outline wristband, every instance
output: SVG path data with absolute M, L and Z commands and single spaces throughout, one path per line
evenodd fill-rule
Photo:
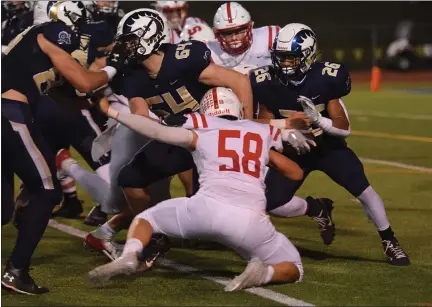
M 105 71 L 107 73 L 108 77 L 109 81 L 110 80 L 116 75 L 117 71 L 117 69 L 111 66 L 107 66 L 103 68 L 102 67 L 101 71 Z

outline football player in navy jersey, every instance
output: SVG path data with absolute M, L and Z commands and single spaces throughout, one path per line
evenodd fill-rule
M 87 101 L 86 93 L 81 93 L 67 82 L 61 86 L 49 90 L 46 95 L 41 96 L 35 114 L 35 121 L 40 127 L 45 139 L 55 153 L 63 148 L 67 148 L 71 145 L 77 150 L 91 168 L 101 175 L 108 174 L 107 170 L 109 157 L 104 155 L 100 161 L 94 161 L 91 157 L 91 143 L 102 131 L 107 118 L 96 108 L 90 107 Z M 100 52 L 100 48 L 105 48 L 113 42 L 113 32 L 106 21 L 89 21 L 86 15 L 81 20 L 79 26 L 80 30 L 79 37 L 80 43 L 78 49 L 72 52 L 72 56 L 86 69 L 98 58 L 104 56 L 104 52 Z M 77 196 L 76 185 L 73 179 L 59 172 L 59 177 L 63 192 L 63 201 L 59 210 L 53 213 L 53 217 L 78 218 L 83 210 L 81 202 Z M 34 10 L 34 19 L 36 25 L 49 21 L 48 13 L 51 6 L 56 1 L 37 1 Z
M 199 101 L 211 85 L 231 88 L 244 104 L 246 118 L 252 118 L 253 109 L 252 93 L 249 81 L 247 77 L 235 71 L 218 66 L 210 62 L 210 52 L 204 43 L 193 41 L 177 45 L 169 44 L 170 38 L 170 31 L 165 17 L 157 11 L 148 9 L 138 9 L 127 14 L 120 23 L 118 40 L 124 43 L 127 47 L 127 60 L 133 67 L 124 73 L 114 90 L 116 94 L 122 94 L 128 99 L 131 112 L 144 116 L 149 116 L 150 112 L 162 116 L 199 110 Z M 192 168 L 193 163 L 192 158 L 188 152 L 182 148 L 168 145 L 147 139 L 142 145 L 142 150 L 122 159 L 126 165 L 117 170 L 118 174 L 116 180 L 123 189 L 128 199 L 128 204 L 134 209 L 135 213 L 140 212 L 148 206 L 148 193 L 145 188 L 155 182 Z M 113 226 L 121 224 L 108 223 L 111 229 L 104 235 L 98 230 L 90 234 L 86 240 L 91 246 L 102 245 L 93 243 L 96 238 L 104 240 L 111 231 L 117 232 L 123 228 Z M 133 147 L 127 142 L 133 137 L 124 137 L 123 152 L 129 152 L 128 148 Z M 131 217 L 125 215 L 123 227 L 127 227 Z M 116 134 L 123 129 L 121 125 Z M 114 147 L 111 158 L 114 159 Z
M 31 26 L 33 22 L 32 3 L 31 1 L 3 1 L 2 4 L 2 35 L 1 39 L 2 45 L 2 51 L 6 48 L 10 41 L 12 41 L 16 36 L 27 28 Z
M 356 155 L 347 145 L 345 139 L 350 133 L 350 124 L 347 111 L 341 98 L 351 92 L 351 82 L 348 70 L 343 64 L 327 62 L 315 62 L 316 57 L 317 41 L 315 33 L 306 25 L 293 23 L 284 27 L 275 39 L 271 50 L 273 65 L 252 71 L 250 75 L 254 96 L 254 102 L 259 105 L 259 118 L 272 120 L 276 123 L 281 123 L 281 128 L 285 128 L 283 118 L 301 115 L 306 117 L 305 121 L 310 124 L 318 145 L 302 156 L 287 152 L 290 157 L 302 167 L 306 178 L 309 173 L 315 170 L 319 170 L 325 173 L 335 182 L 343 187 L 361 202 L 368 216 L 377 227 L 387 259 L 392 265 L 409 265 L 410 259 L 400 246 L 391 228 L 385 212 L 383 201 L 368 182 L 362 164 Z M 292 217 L 306 214 L 315 217 L 320 226 L 324 243 L 331 244 L 334 228 L 330 214 L 323 216 L 323 212 L 331 213 L 332 205 L 328 199 L 315 200 L 310 197 L 304 200 L 293 195 L 304 181 L 296 182 L 283 179 L 270 169 L 266 178 L 268 211 L 280 216 Z M 320 208 L 319 203 L 324 204 Z
M 116 32 L 118 24 L 125 14 L 123 10 L 119 8 L 119 1 L 88 1 L 91 2 L 87 5 L 87 9 L 91 15 L 91 19 L 96 22 L 101 21 L 107 22 L 111 29 L 114 36 Z
M 52 22 L 28 28 L 9 43 L 8 48 L 3 52 L 2 65 L 2 95 L 1 99 L 2 127 L 2 142 L 8 146 L 2 146 L 2 180 L 8 180 L 2 185 L 2 189 L 13 189 L 13 176 L 14 172 L 20 178 L 29 190 L 29 202 L 16 218 L 18 234 L 16 243 L 1 279 L 2 285 L 7 288 L 24 294 L 39 294 L 49 291 L 45 288 L 38 287 L 29 275 L 30 259 L 45 230 L 53 208 L 60 200 L 60 186 L 55 174 L 55 155 L 50 151 L 33 119 L 33 114 L 40 96 L 51 87 L 56 86 L 65 78 L 75 87 L 82 92 L 89 92 L 107 83 L 122 66 L 121 45 L 115 46 L 107 61 L 109 66 L 98 72 L 87 72 L 69 55 L 79 47 L 78 35 L 79 31 L 78 24 L 83 15 L 84 5 L 78 1 L 59 1 L 53 5 L 50 11 Z M 10 196 L 6 202 L 2 202 L 2 208 L 15 206 Z M 13 191 L 8 190 L 5 195 L 13 195 Z M 9 219 L 4 219 L 1 223 L 7 223 Z

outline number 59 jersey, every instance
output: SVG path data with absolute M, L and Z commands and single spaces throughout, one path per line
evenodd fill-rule
M 199 193 L 234 205 L 246 207 L 258 211 L 264 211 L 266 203 L 264 178 L 266 173 L 266 167 L 269 161 L 269 152 L 272 147 L 281 152 L 282 148 L 282 142 L 279 130 L 270 125 L 257 123 L 247 120 L 232 121 L 214 116 L 205 116 L 201 114 L 193 113 L 187 115 L 188 119 L 183 127 L 194 130 L 198 136 L 197 148 L 192 154 L 193 158 L 198 170 L 200 187 Z

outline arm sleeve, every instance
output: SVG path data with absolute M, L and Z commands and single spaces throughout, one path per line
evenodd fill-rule
M 193 140 L 193 132 L 189 130 L 179 127 L 170 127 L 161 125 L 150 119 L 142 116 L 131 114 L 120 113 L 116 111 L 110 112 L 115 114 L 114 118 L 119 122 L 131 129 L 141 134 L 156 140 L 169 144 L 179 146 L 186 148 L 190 148 Z

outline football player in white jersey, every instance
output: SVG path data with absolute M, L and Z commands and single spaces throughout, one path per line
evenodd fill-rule
M 279 26 L 267 26 L 253 29 L 253 22 L 249 13 L 243 6 L 236 2 L 228 2 L 219 7 L 214 17 L 213 27 L 217 41 L 208 43 L 208 47 L 212 52 L 212 59 L 214 63 L 230 68 L 233 68 L 241 64 L 249 64 L 259 66 L 271 65 L 271 59 L 270 50 L 274 39 L 279 31 Z
M 168 21 L 169 25 L 171 29 L 171 43 L 177 44 L 182 40 L 181 33 L 187 25 L 196 23 L 208 25 L 205 21 L 199 18 L 195 17 L 188 17 L 188 6 L 187 1 L 156 1 L 153 5 L 156 10 L 164 14 Z
M 242 104 L 233 92 L 225 88 L 213 88 L 206 93 L 201 101 L 201 114 L 195 113 L 186 115 L 183 127 L 166 127 L 146 118 L 134 115 L 121 113 L 110 108 L 106 100 L 101 101 L 101 109 L 111 117 L 138 132 L 154 139 L 189 149 L 192 154 L 200 175 L 200 188 L 197 194 L 190 198 L 177 198 L 165 201 L 139 214 L 132 223 L 128 233 L 128 238 L 122 256 L 110 263 L 96 268 L 89 272 L 90 280 L 95 283 L 101 283 L 116 275 L 134 273 L 141 266 L 137 256 L 149 242 L 152 234 L 159 233 L 173 237 L 206 239 L 215 241 L 230 247 L 250 262 L 244 272 L 235 278 L 225 287 L 225 291 L 233 291 L 266 284 L 270 282 L 296 282 L 302 280 L 303 268 L 299 253 L 292 243 L 282 234 L 276 231 L 265 211 L 266 204 L 264 180 L 266 165 L 271 165 L 292 180 L 301 180 L 303 173 L 299 166 L 273 149 L 282 150 L 281 131 L 270 125 L 258 123 L 242 119 Z

